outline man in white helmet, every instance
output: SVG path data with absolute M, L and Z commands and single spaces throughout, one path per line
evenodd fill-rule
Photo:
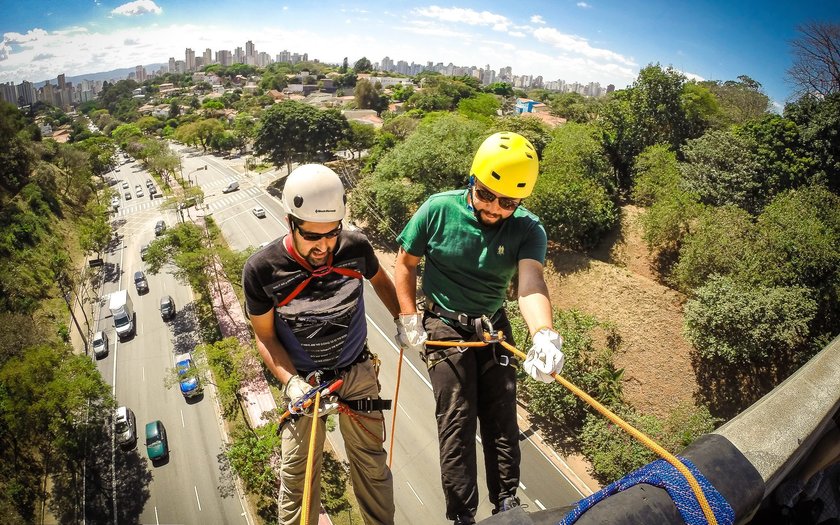
M 248 313 L 255 332 L 257 347 L 268 369 L 284 386 L 285 401 L 292 406 L 317 384 L 341 377 L 344 383 L 336 393 L 342 404 L 339 423 L 350 465 L 350 476 L 364 521 L 369 524 L 392 524 L 394 520 L 393 483 L 383 447 L 384 423 L 382 412 L 391 403 L 380 399 L 374 359 L 366 344 L 366 325 L 362 279 L 368 279 L 379 297 L 395 318 L 399 313 L 394 284 L 380 265 L 370 244 L 361 232 L 343 230 L 341 222 L 345 215 L 345 193 L 340 178 L 324 165 L 310 164 L 298 167 L 289 175 L 283 193 L 290 233 L 272 242 L 249 258 L 242 274 Z M 303 416 L 286 423 L 282 431 L 280 523 L 290 525 L 299 523 L 312 418 Z M 325 426 L 319 423 L 309 525 L 317 524 L 320 505 L 320 473 Z M 336 408 L 335 398 L 323 405 L 328 411 Z M 346 412 L 348 408 L 360 416 L 352 417 Z

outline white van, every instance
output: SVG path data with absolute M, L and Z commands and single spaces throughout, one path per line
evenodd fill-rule
M 229 193 L 235 191 L 239 189 L 239 185 L 238 181 L 231 181 L 226 188 L 221 191 L 224 193 Z

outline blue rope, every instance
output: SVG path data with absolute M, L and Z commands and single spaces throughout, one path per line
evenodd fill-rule
M 608 497 L 638 484 L 643 483 L 665 489 L 673 500 L 680 514 L 687 525 L 707 525 L 708 523 L 698 501 L 684 476 L 673 466 L 661 458 L 631 473 L 578 502 L 576 507 L 560 521 L 557 525 L 572 525 L 590 508 Z M 679 457 L 680 461 L 687 467 L 697 480 L 717 520 L 720 525 L 733 525 L 735 517 L 734 511 L 723 497 L 689 460 Z

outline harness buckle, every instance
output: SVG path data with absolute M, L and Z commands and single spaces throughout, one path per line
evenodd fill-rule
M 510 359 L 508 355 L 504 354 L 500 356 L 497 356 L 498 364 L 502 366 L 509 366 L 510 364 Z

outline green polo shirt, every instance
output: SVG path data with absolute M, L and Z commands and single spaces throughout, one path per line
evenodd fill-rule
M 427 297 L 447 310 L 473 316 L 494 314 L 503 305 L 507 288 L 521 259 L 532 259 L 544 264 L 547 246 L 547 236 L 538 218 L 522 206 L 518 207 L 511 216 L 499 225 L 487 226 L 480 223 L 473 212 L 468 207 L 465 190 L 461 189 L 432 195 L 413 216 L 397 239 L 405 251 L 412 255 L 425 258 L 422 288 Z

